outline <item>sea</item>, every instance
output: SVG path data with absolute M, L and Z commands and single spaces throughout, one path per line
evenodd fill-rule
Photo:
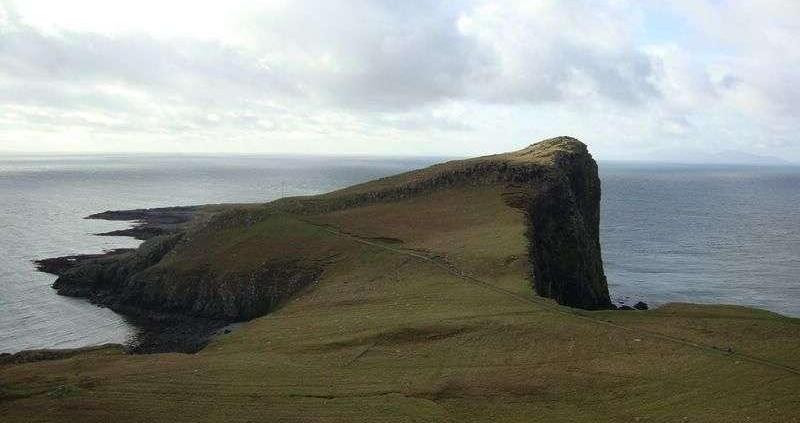
M 137 329 L 120 315 L 82 300 L 58 296 L 50 287 L 56 277 L 36 271 L 32 260 L 65 255 L 100 252 L 114 248 L 135 247 L 140 242 L 126 237 L 100 237 L 92 234 L 128 227 L 127 223 L 82 219 L 89 214 L 108 210 L 235 202 L 265 202 L 284 196 L 320 193 L 442 161 L 436 157 L 405 158 L 297 156 L 76 155 L 0 155 L 0 353 L 39 348 L 69 348 L 113 342 L 125 343 Z M 800 318 L 800 167 L 770 167 L 599 162 L 602 183 L 601 238 L 605 267 L 613 300 L 620 305 L 644 301 L 652 307 L 673 301 L 749 305 Z

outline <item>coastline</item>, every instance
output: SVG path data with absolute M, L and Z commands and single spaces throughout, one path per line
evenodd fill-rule
M 224 319 L 213 319 L 177 313 L 162 312 L 118 304 L 111 298 L 93 297 L 85 293 L 60 289 L 54 282 L 52 287 L 60 295 L 82 298 L 98 306 L 109 308 L 123 317 L 136 329 L 136 333 L 123 345 L 116 344 L 126 352 L 136 354 L 161 353 L 165 352 L 194 353 L 206 346 L 217 334 L 229 332 L 232 321 Z M 94 235 L 100 236 L 126 236 L 145 241 L 149 239 L 174 233 L 194 217 L 200 206 L 181 206 L 175 207 L 113 211 L 107 211 L 90 215 L 85 218 L 131 222 L 131 227 L 124 229 Z M 118 248 L 95 254 L 82 254 L 40 259 L 34 261 L 37 270 L 60 277 L 72 269 L 90 263 L 107 262 L 133 253 L 137 250 L 133 248 Z M 14 363 L 15 357 L 29 357 L 25 359 L 34 361 L 42 359 L 59 358 L 62 351 L 71 351 L 94 350 L 98 346 L 87 346 L 74 349 L 63 349 L 24 350 L 16 353 L 0 355 L 0 362 L 10 360 Z
M 81 298 L 95 305 L 108 308 L 121 315 L 136 328 L 136 332 L 124 345 L 112 344 L 131 354 L 147 354 L 172 352 L 193 354 L 201 350 L 216 336 L 229 333 L 240 322 L 230 318 L 211 318 L 183 313 L 173 313 L 122 304 L 113 296 L 98 295 L 58 285 L 58 280 L 51 286 L 60 295 Z M 130 228 L 94 234 L 98 236 L 125 236 L 144 241 L 180 233 L 198 214 L 205 206 L 177 206 L 161 208 L 106 211 L 89 215 L 84 219 L 95 219 L 130 222 Z M 60 277 L 66 274 L 72 269 L 96 263 L 105 263 L 123 259 L 128 255 L 135 254 L 137 248 L 118 248 L 95 254 L 79 254 L 34 260 L 37 270 Z M 33 361 L 60 358 L 62 351 L 74 351 L 93 350 L 99 346 L 87 346 L 74 349 L 58 350 L 24 350 L 16 353 L 0 355 L 0 361 L 29 360 Z M 648 305 L 639 301 L 635 306 L 611 304 L 610 309 L 624 311 L 646 310 Z M 36 351 L 54 351 L 53 355 Z
M 127 303 L 123 304 L 113 295 L 82 290 L 81 284 L 59 284 L 57 280 L 53 287 L 61 295 L 84 298 L 90 302 L 113 310 L 128 319 L 138 330 L 138 334 L 131 339 L 127 348 L 134 353 L 165 352 L 195 352 L 201 349 L 217 334 L 233 322 L 248 319 L 236 319 L 229 316 L 202 316 L 168 309 L 161 309 L 152 306 Z M 215 206 L 178 206 L 161 208 L 107 211 L 90 215 L 85 218 L 131 222 L 130 228 L 95 234 L 99 236 L 126 236 L 145 241 L 175 235 L 180 236 L 187 224 L 198 217 L 200 211 Z M 74 255 L 36 260 L 38 270 L 61 277 L 72 269 L 93 263 L 108 263 L 136 253 L 136 249 L 115 249 L 102 254 Z M 628 303 L 615 301 L 607 305 L 601 300 L 598 308 L 627 311 L 648 310 L 648 304 L 634 299 Z M 283 199 L 276 202 L 292 206 L 298 199 Z M 547 216 L 560 214 L 537 210 L 533 214 Z M 225 205 L 216 210 L 234 209 L 234 205 Z M 238 222 L 249 226 L 251 221 Z

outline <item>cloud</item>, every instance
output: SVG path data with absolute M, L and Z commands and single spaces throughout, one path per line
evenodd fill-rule
M 126 34 L 114 36 L 88 33 L 63 32 L 56 34 L 47 34 L 30 27 L 19 25 L 5 31 L 0 37 L 0 73 L 3 77 L 5 93 L 0 99 L 5 102 L 35 102 L 40 99 L 49 104 L 58 99 L 38 96 L 14 97 L 14 88 L 36 89 L 43 88 L 52 95 L 68 100 L 76 91 L 86 93 L 88 99 L 95 95 L 103 95 L 102 88 L 111 84 L 118 84 L 131 91 L 139 90 L 157 94 L 166 98 L 177 96 L 204 103 L 233 98 L 249 97 L 259 93 L 290 92 L 295 89 L 290 81 L 282 80 L 259 63 L 233 49 L 214 42 L 182 40 L 161 41 L 142 34 Z
M 800 7 L 793 1 L 768 0 L 756 7 L 746 1 L 682 1 L 669 5 L 624 0 L 563 2 L 554 0 L 527 2 L 469 0 L 441 2 L 350 1 L 346 2 L 232 1 L 223 8 L 218 2 L 150 1 L 112 5 L 104 1 L 79 0 L 63 5 L 33 0 L 22 2 L 0 0 L 0 124 L 0 150 L 36 146 L 20 139 L 35 138 L 43 150 L 58 146 L 58 134 L 73 133 L 85 139 L 84 148 L 129 149 L 211 149 L 215 150 L 393 152 L 402 147 L 410 152 L 475 153 L 515 147 L 534 138 L 568 133 L 588 139 L 600 154 L 610 157 L 669 146 L 780 148 L 799 157 L 796 111 L 800 105 L 800 53 L 795 41 L 799 36 Z
M 191 39 L 161 39 L 138 33 L 107 34 L 69 30 L 49 33 L 19 22 L 8 28 L 0 39 L 2 73 L 9 79 L 24 79 L 25 84 L 121 82 L 137 89 L 159 90 L 162 95 L 177 95 L 204 103 L 218 99 L 282 95 L 303 96 L 335 106 L 377 108 L 406 108 L 452 99 L 482 100 L 503 103 L 555 101 L 592 95 L 632 104 L 657 93 L 647 79 L 651 71 L 647 56 L 626 46 L 625 34 L 617 34 L 613 27 L 625 27 L 627 17 L 614 14 L 597 14 L 587 6 L 558 7 L 554 1 L 539 7 L 480 5 L 469 8 L 456 8 L 454 3 L 422 6 L 398 5 L 393 2 L 355 2 L 349 9 L 330 1 L 310 7 L 299 2 L 245 16 L 245 26 L 254 30 L 237 47 L 214 41 Z
M 474 100 L 513 104 L 520 102 L 535 103 L 580 98 L 590 95 L 624 103 L 636 103 L 658 94 L 649 82 L 650 64 L 644 53 L 631 48 L 628 32 L 617 29 L 628 27 L 634 18 L 621 6 L 601 14 L 587 4 L 544 1 L 535 7 L 510 3 L 499 5 L 495 3 L 459 2 L 413 4 L 374 1 L 346 3 L 327 2 L 310 7 L 302 3 L 291 3 L 282 8 L 251 14 L 247 28 L 256 28 L 247 40 L 251 49 L 263 55 L 262 60 L 271 69 L 284 75 L 293 75 L 310 96 L 342 106 L 402 109 L 439 101 Z
M 800 50 L 796 42 L 800 34 L 800 27 L 797 23 L 800 16 L 800 3 L 789 1 L 767 0 L 756 5 L 751 2 L 736 0 L 722 2 L 704 1 L 679 1 L 675 7 L 689 20 L 705 43 L 720 51 L 712 57 L 714 62 L 708 67 L 724 73 L 725 83 L 720 89 L 739 101 L 739 105 L 751 112 L 782 113 L 795 113 L 800 103 L 800 88 L 797 83 L 800 78 Z
M 613 7 L 600 10 L 585 2 L 568 2 L 543 1 L 534 3 L 530 2 L 500 6 L 494 3 L 482 5 L 460 16 L 459 26 L 465 36 L 472 38 L 495 59 L 470 82 L 471 92 L 496 102 L 534 102 L 598 98 L 625 103 L 638 103 L 658 94 L 648 79 L 652 71 L 647 55 L 632 47 L 628 30 L 636 20 L 636 16 L 623 7 Z

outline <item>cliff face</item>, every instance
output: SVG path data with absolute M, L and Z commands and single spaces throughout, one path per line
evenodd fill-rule
M 302 217 L 378 203 L 390 203 L 450 188 L 493 185 L 504 188 L 506 204 L 524 211 L 527 218 L 526 232 L 532 284 L 537 295 L 555 299 L 559 304 L 590 309 L 611 308 L 601 257 L 598 232 L 600 188 L 596 165 L 584 144 L 572 138 L 560 137 L 538 143 L 516 152 L 445 163 L 428 168 L 370 182 L 319 196 L 283 199 L 266 205 L 223 209 L 202 223 L 168 228 L 167 234 L 149 239 L 136 251 L 118 253 L 107 257 L 92 257 L 63 270 L 53 286 L 62 295 L 86 297 L 97 303 L 131 314 L 166 313 L 227 320 L 245 320 L 265 314 L 294 294 L 318 279 L 325 267 L 326 258 L 341 254 L 302 225 Z M 134 211 L 133 217 L 155 219 L 160 211 Z M 295 216 L 282 221 L 275 216 Z M 200 209 L 187 209 L 186 213 L 196 213 Z
M 154 237 L 145 242 L 135 251 L 98 258 L 90 258 L 64 271 L 52 286 L 61 295 L 83 297 L 124 313 L 145 317 L 176 315 L 185 315 L 230 321 L 246 320 L 265 314 L 294 293 L 316 280 L 322 270 L 319 266 L 300 264 L 290 257 L 266 261 L 258 267 L 242 273 L 234 271 L 222 274 L 200 266 L 187 271 L 177 270 L 171 266 L 164 266 L 162 261 L 168 253 L 180 255 L 186 244 L 173 251 L 186 233 Z
M 599 214 L 601 190 L 596 163 L 588 152 L 585 145 L 574 139 L 563 137 L 546 142 L 566 145 L 553 157 L 553 165 L 537 179 L 528 183 L 524 191 L 526 198 L 523 205 L 528 223 L 526 234 L 529 241 L 529 254 L 531 265 L 533 286 L 538 295 L 555 299 L 559 304 L 588 309 L 604 309 L 612 307 L 603 268 L 599 238 Z

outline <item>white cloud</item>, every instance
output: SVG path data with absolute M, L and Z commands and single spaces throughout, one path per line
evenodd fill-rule
M 795 40 L 800 37 L 800 7 L 797 2 L 772 0 L 757 3 L 742 1 L 682 1 L 670 6 L 626 0 L 566 2 L 551 0 L 517 2 L 469 0 L 431 3 L 356 0 L 346 2 L 244 1 L 143 1 L 139 2 L 0 0 L 0 149 L 286 151 L 472 154 L 514 148 L 546 135 L 573 134 L 588 141 L 601 158 L 636 158 L 664 148 L 747 149 L 757 153 L 774 152 L 800 160 L 796 111 L 800 105 L 800 53 Z

